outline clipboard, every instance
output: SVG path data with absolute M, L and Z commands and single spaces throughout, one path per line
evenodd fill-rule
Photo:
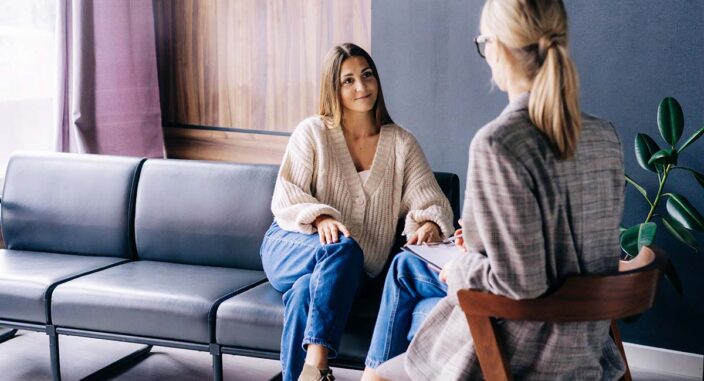
M 429 265 L 434 270 L 440 272 L 445 265 L 456 257 L 460 252 L 454 243 L 442 243 L 444 244 L 424 245 L 407 245 L 402 247 L 402 250 L 406 251 L 418 257 Z

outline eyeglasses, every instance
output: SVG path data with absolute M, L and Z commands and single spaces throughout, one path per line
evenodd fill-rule
M 475 46 L 476 44 L 477 53 L 484 59 L 486 59 L 485 51 L 487 42 L 491 41 L 491 37 L 483 35 L 478 35 L 474 40 Z

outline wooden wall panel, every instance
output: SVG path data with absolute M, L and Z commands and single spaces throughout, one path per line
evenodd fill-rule
M 214 160 L 244 163 L 280 164 L 288 140 L 288 136 L 262 135 L 264 134 L 179 128 L 164 127 L 164 137 L 168 143 L 168 157 L 182 159 Z
M 371 32 L 371 0 L 154 0 L 163 121 L 167 124 L 187 124 L 273 131 L 291 131 L 301 119 L 317 112 L 321 61 L 328 50 L 336 44 L 351 41 L 370 50 Z

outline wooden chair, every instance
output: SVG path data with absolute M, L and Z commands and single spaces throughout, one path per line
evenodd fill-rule
M 488 381 L 513 380 L 508 362 L 501 344 L 497 339 L 494 318 L 517 320 L 556 322 L 579 322 L 605 320 L 611 320 L 611 334 L 626 364 L 626 372 L 621 380 L 632 381 L 616 320 L 641 313 L 649 309 L 653 304 L 661 274 L 667 262 L 667 253 L 656 247 L 644 247 L 636 259 L 627 262 L 621 261 L 618 274 L 599 276 L 569 276 L 559 288 L 541 298 L 526 300 L 515 300 L 481 291 L 469 290 L 458 291 L 459 302 L 466 315 L 484 378 Z

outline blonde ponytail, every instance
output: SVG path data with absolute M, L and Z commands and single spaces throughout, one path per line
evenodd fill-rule
M 567 51 L 566 42 L 561 35 L 551 35 L 540 39 L 538 51 L 538 60 L 541 64 L 533 81 L 529 104 L 529 112 L 531 120 L 536 127 L 541 130 L 550 142 L 556 156 L 560 159 L 568 159 L 574 156 L 581 131 L 581 114 L 579 104 L 579 81 L 575 66 Z
M 533 81 L 529 103 L 529 113 L 532 123 L 545 135 L 558 159 L 568 159 L 574 157 L 581 130 L 581 114 L 579 104 L 579 83 L 577 71 L 568 51 L 567 26 L 567 16 L 562 0 L 487 0 L 482 13 L 481 28 L 495 36 L 500 43 L 505 46 L 508 53 L 513 55 L 520 64 L 520 69 Z

